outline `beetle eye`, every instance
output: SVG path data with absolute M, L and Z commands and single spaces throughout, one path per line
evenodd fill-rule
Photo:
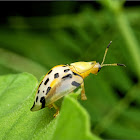
M 101 70 L 101 65 L 99 65 L 98 72 Z

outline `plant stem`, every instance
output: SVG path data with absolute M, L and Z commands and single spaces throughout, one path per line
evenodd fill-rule
M 138 77 L 140 78 L 140 52 L 138 42 L 133 32 L 133 31 L 130 26 L 127 20 L 125 15 L 122 13 L 116 15 L 116 19 L 118 27 L 119 28 L 123 38 L 124 38 L 127 47 L 129 52 L 131 52 L 128 54 L 132 55 L 130 57 L 128 56 L 129 59 L 128 60 L 132 58 L 136 72 Z

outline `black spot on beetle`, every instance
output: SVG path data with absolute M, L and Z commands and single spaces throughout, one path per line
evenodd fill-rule
M 38 95 L 40 91 L 41 90 L 38 90 Z
M 48 93 L 51 89 L 51 87 L 48 87 L 46 92 L 46 96 Z
M 77 81 L 73 81 L 71 84 L 74 86 L 78 87 L 82 84 L 75 82 Z
M 51 70 L 47 73 L 49 74 L 53 71 Z
M 64 72 L 67 72 L 71 69 L 65 69 Z
M 44 83 L 45 86 L 48 82 L 49 80 L 49 79 L 48 77 L 47 79 Z
M 36 98 L 36 103 L 38 100 L 38 95 Z
M 43 92 L 44 94 L 44 89 Z
M 45 98 L 44 96 L 42 97 L 41 97 L 40 101 L 41 103 L 44 102 Z
M 31 111 L 34 107 L 35 105 L 35 101 L 31 109 L 30 109 Z
M 54 74 L 54 78 L 58 78 L 59 77 L 59 73 L 55 73 L 57 74 Z
M 40 102 L 42 103 L 42 107 L 40 108 L 44 108 L 45 106 L 45 97 L 41 97 Z
M 66 65 L 65 65 L 61 67 L 66 67 Z
M 74 75 L 79 75 L 77 73 L 73 72 Z
M 39 88 L 40 87 L 43 81 L 41 81 L 41 83 L 39 84 Z
M 74 72 L 73 73 L 73 74 L 81 77 L 80 75 Z
M 62 79 L 71 78 L 72 78 L 72 75 L 70 74 L 67 75 L 62 77 Z

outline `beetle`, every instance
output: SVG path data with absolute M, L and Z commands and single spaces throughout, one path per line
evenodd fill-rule
M 101 64 L 95 61 L 85 62 L 78 62 L 72 63 L 69 65 L 59 65 L 54 67 L 48 72 L 40 83 L 37 90 L 35 97 L 34 103 L 31 109 L 31 111 L 36 111 L 46 107 L 53 107 L 57 110 L 55 115 L 54 113 L 54 117 L 55 116 L 59 113 L 59 109 L 58 108 L 54 103 L 56 101 L 74 90 L 80 86 L 81 86 L 81 100 L 87 100 L 87 98 L 85 94 L 84 83 L 83 79 L 89 75 L 90 73 L 95 74 L 96 74 L 100 71 L 102 67 L 107 66 L 125 66 L 124 64 L 120 64 L 116 63 L 112 64 L 104 64 L 105 58 L 109 47 L 112 42 L 111 40 L 107 47 L 104 54 L 103 59 Z

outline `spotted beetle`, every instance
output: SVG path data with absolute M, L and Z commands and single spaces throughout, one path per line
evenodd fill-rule
M 36 111 L 41 109 L 45 107 L 54 107 L 57 111 L 55 115 L 53 116 L 55 116 L 59 113 L 59 109 L 58 108 L 54 103 L 56 101 L 74 90 L 80 86 L 81 86 L 82 89 L 81 94 L 81 100 L 86 100 L 87 98 L 85 94 L 84 83 L 83 79 L 89 75 L 90 73 L 95 74 L 96 74 L 100 71 L 102 67 L 107 66 L 125 66 L 124 64 L 120 64 L 116 63 L 112 64 L 104 64 L 105 58 L 109 47 L 112 42 L 111 40 L 105 51 L 102 63 L 100 65 L 99 63 L 95 61 L 87 62 L 78 62 L 72 63 L 69 65 L 59 65 L 54 67 L 48 72 L 40 83 L 37 90 L 34 103 L 31 109 L 31 111 Z

